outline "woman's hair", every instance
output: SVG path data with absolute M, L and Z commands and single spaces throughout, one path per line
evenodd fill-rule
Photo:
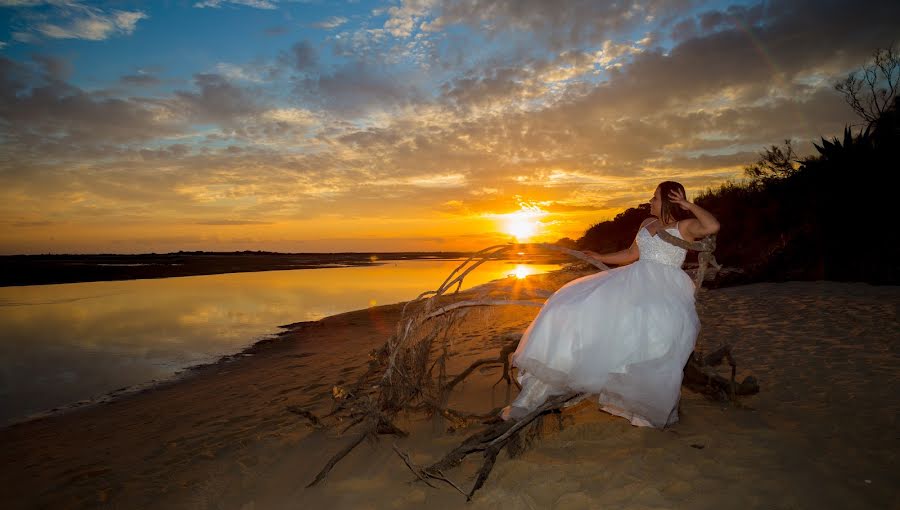
M 673 181 L 664 181 L 657 186 L 660 191 L 661 204 L 660 211 L 660 221 L 665 222 L 670 218 L 679 221 L 691 217 L 691 213 L 669 200 L 669 193 L 676 190 L 686 197 L 686 193 L 684 188 L 680 183 Z

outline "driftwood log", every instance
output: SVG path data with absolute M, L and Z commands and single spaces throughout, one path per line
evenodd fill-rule
M 339 461 L 365 440 L 388 434 L 402 437 L 406 433 L 393 423 L 400 411 L 418 411 L 442 417 L 460 428 L 478 423 L 484 426 L 434 464 L 423 468 L 415 465 L 408 455 L 395 445 L 394 449 L 418 480 L 431 486 L 431 480 L 446 483 L 470 499 L 485 483 L 500 452 L 505 449 L 511 454 L 516 454 L 529 439 L 540 433 L 542 418 L 588 396 L 580 393 L 572 393 L 552 398 L 518 421 L 504 422 L 498 418 L 498 408 L 484 415 L 448 407 L 449 398 L 455 387 L 481 367 L 502 367 L 502 374 L 496 383 L 516 384 L 509 358 L 521 338 L 522 331 L 510 332 L 496 339 L 501 345 L 497 356 L 476 360 L 455 376 L 447 376 L 447 363 L 451 356 L 451 332 L 473 307 L 514 306 L 542 306 L 549 293 L 537 291 L 514 300 L 498 299 L 485 294 L 466 300 L 455 298 L 466 276 L 485 262 L 507 257 L 510 253 L 525 249 L 560 252 L 604 270 L 609 269 L 604 264 L 581 252 L 547 244 L 499 245 L 481 250 L 459 265 L 436 290 L 424 292 L 404 306 L 396 331 L 382 347 L 372 352 L 368 370 L 351 386 L 333 388 L 333 411 L 320 418 L 306 410 L 295 407 L 288 409 L 316 428 L 343 426 L 342 434 L 355 430 L 355 434 L 347 444 L 331 458 L 307 487 L 320 484 Z M 705 355 L 695 351 L 685 367 L 684 386 L 713 398 L 734 401 L 740 396 L 759 392 L 757 381 L 751 375 L 739 384 L 735 381 L 736 365 L 729 346 L 724 345 Z M 700 253 L 700 265 L 694 282 L 699 290 L 709 266 L 716 270 L 720 268 L 712 255 L 715 245 L 714 236 L 691 244 L 660 230 L 662 240 Z M 472 453 L 482 453 L 482 465 L 470 490 L 464 491 L 444 474 Z M 720 376 L 715 368 L 726 360 L 731 368 L 731 378 Z

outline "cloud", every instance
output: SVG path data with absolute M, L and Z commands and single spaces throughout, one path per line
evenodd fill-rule
M 205 1 L 194 3 L 194 8 L 219 8 L 225 5 L 233 5 L 249 7 L 268 10 L 277 9 L 277 5 L 271 1 L 267 0 L 205 0 Z
M 332 51 L 335 55 L 360 60 L 366 59 L 375 56 L 383 60 L 383 55 L 388 52 L 388 42 L 387 32 L 383 29 L 376 29 L 362 28 L 354 31 L 344 31 L 329 37 L 328 39 L 333 45 Z
M 264 108 L 256 97 L 250 91 L 234 85 L 222 76 L 217 74 L 206 73 L 194 75 L 194 85 L 200 90 L 196 92 L 190 91 L 175 91 L 178 102 L 190 120 L 197 122 L 207 122 L 227 124 L 240 117 L 251 115 L 263 111 Z
M 32 44 L 40 41 L 40 38 L 35 35 L 31 33 L 20 31 L 12 31 L 12 38 L 17 42 L 28 44 Z
M 309 125 L 315 122 L 315 116 L 311 111 L 297 108 L 277 108 L 266 111 L 263 115 L 264 117 L 277 122 L 282 122 L 292 124 Z
M 447 99 L 459 106 L 467 107 L 491 104 L 502 101 L 512 101 L 518 104 L 525 95 L 534 95 L 538 92 L 529 92 L 529 79 L 533 76 L 533 72 L 527 64 L 522 66 L 512 67 L 501 67 L 489 69 L 483 72 L 457 78 L 443 86 L 442 95 Z
M 215 68 L 219 74 L 231 81 L 246 81 L 256 83 L 260 83 L 266 80 L 262 72 L 249 66 L 245 66 L 229 63 L 218 63 Z
M 793 80 L 826 68 L 829 74 L 839 73 L 849 65 L 855 67 L 875 48 L 895 35 L 892 27 L 900 22 L 900 5 L 885 1 L 879 23 L 873 23 L 866 11 L 845 2 L 775 2 L 769 5 L 766 17 L 753 26 L 747 26 L 729 14 L 732 24 L 725 29 L 719 21 L 705 24 L 712 32 L 687 39 L 667 52 L 660 50 L 642 52 L 611 76 L 608 84 L 599 86 L 580 104 L 599 115 L 613 115 L 618 111 L 627 111 L 634 115 L 693 103 L 698 107 L 711 99 L 739 101 L 754 101 L 771 94 L 771 87 L 790 86 Z M 746 14 L 745 19 L 758 19 L 757 14 Z M 704 13 L 699 18 L 710 18 L 710 13 Z M 822 33 L 835 34 L 823 39 Z M 866 26 L 865 31 L 851 28 Z
M 64 80 L 70 76 L 72 72 L 72 66 L 70 62 L 57 56 L 36 54 L 31 56 L 31 60 L 41 65 L 47 76 L 55 80 Z
M 304 40 L 294 44 L 289 51 L 280 53 L 278 60 L 280 64 L 288 66 L 294 70 L 302 72 L 309 70 L 315 67 L 318 61 L 318 56 L 315 48 L 308 41 Z
M 722 180 L 739 173 L 741 164 L 751 163 L 760 147 L 786 139 L 811 140 L 823 133 L 838 131 L 853 115 L 823 77 L 815 87 L 808 85 L 810 76 L 839 76 L 848 65 L 856 66 L 871 49 L 867 44 L 823 41 L 815 25 L 838 28 L 842 20 L 863 20 L 839 1 L 821 5 L 817 23 L 806 22 L 810 9 L 777 3 L 764 19 L 752 8 L 727 11 L 729 16 L 757 22 L 757 26 L 729 25 L 706 13 L 697 14 L 697 32 L 669 49 L 647 49 L 646 44 L 602 43 L 598 49 L 564 53 L 554 60 L 518 58 L 518 66 L 486 61 L 444 84 L 441 94 L 447 105 L 415 103 L 408 115 L 397 115 L 392 122 L 345 134 L 337 139 L 350 154 L 366 154 L 366 171 L 396 178 L 425 171 L 442 176 L 456 171 L 466 177 L 466 189 L 499 189 L 508 194 L 515 189 L 527 194 L 547 192 L 548 185 L 561 197 L 581 189 L 612 190 L 633 179 L 635 191 L 627 196 L 645 195 L 646 187 L 668 173 L 693 182 Z M 887 10 L 885 22 L 869 26 L 869 43 L 893 31 L 896 8 Z M 574 80 L 558 95 L 548 86 L 568 69 L 585 80 Z M 590 68 L 616 63 L 605 80 L 589 80 Z M 785 33 L 792 33 L 793 45 L 782 44 Z
M 452 188 L 460 188 L 466 186 L 466 176 L 459 173 L 451 174 L 431 174 L 412 176 L 402 179 L 379 179 L 375 184 L 378 186 L 391 186 L 403 185 L 421 188 L 447 189 Z
M 25 43 L 34 43 L 40 39 L 39 35 L 50 39 L 78 39 L 96 41 L 106 40 L 114 36 L 131 35 L 136 29 L 139 21 L 149 17 L 144 11 L 105 10 L 73 0 L 66 1 L 5 1 L 1 6 L 19 8 L 13 11 L 10 26 L 15 27 L 12 35 L 15 40 Z M 28 10 L 32 7 L 46 7 L 39 11 Z
M 154 149 L 139 149 L 138 153 L 143 161 L 154 161 L 174 159 L 179 159 L 187 156 L 190 152 L 190 147 L 184 144 L 175 143 L 165 147 Z
M 0 0 L 0 7 L 26 7 L 37 6 L 45 4 L 53 4 L 52 0 Z
M 131 35 L 135 29 L 138 21 L 148 17 L 142 12 L 115 11 L 110 15 L 102 15 L 95 9 L 86 10 L 87 16 L 71 20 L 64 26 L 51 23 L 41 23 L 34 28 L 46 37 L 58 39 L 81 39 L 97 41 L 105 40 L 114 35 Z
M 595 52 L 593 56 L 595 62 L 599 65 L 605 68 L 610 68 L 618 65 L 623 57 L 638 55 L 645 50 L 636 44 L 617 43 L 612 40 L 605 40 L 600 49 Z
M 114 11 L 112 18 L 117 29 L 127 34 L 131 34 L 135 29 L 137 22 L 148 17 L 145 13 L 141 12 Z
M 126 75 L 121 76 L 119 80 L 122 84 L 133 86 L 145 87 L 158 85 L 162 83 L 162 80 L 150 73 L 146 72 L 138 71 L 138 74 Z
M 300 98 L 309 103 L 339 116 L 361 116 L 405 106 L 416 102 L 421 99 L 421 94 L 411 78 L 398 73 L 392 74 L 382 67 L 357 61 L 348 63 L 328 73 L 314 75 L 295 80 L 294 93 Z
M 542 0 L 443 0 L 431 10 L 435 18 L 426 24 L 425 29 L 431 31 L 442 30 L 451 25 L 464 25 L 477 30 L 488 37 L 495 37 L 505 33 L 520 32 L 544 43 L 551 49 L 558 50 L 589 44 L 599 44 L 617 34 L 623 34 L 636 27 L 658 18 L 665 18 L 690 6 L 690 0 L 666 1 L 662 0 L 607 2 L 599 2 L 592 0 L 568 0 L 549 2 Z
M 395 37 L 404 38 L 409 37 L 413 32 L 416 27 L 417 22 L 421 20 L 438 2 L 435 0 L 402 0 L 400 6 L 393 6 L 387 9 L 388 18 L 385 22 L 383 28 L 387 32 Z
M 199 221 L 195 224 L 204 225 L 232 225 L 236 226 L 251 225 L 268 225 L 272 224 L 271 222 L 251 220 L 233 220 L 224 219 L 220 220 L 209 220 Z
M 37 55 L 35 62 L 40 70 L 0 57 L 0 117 L 3 121 L 1 130 L 7 137 L 7 148 L 20 152 L 32 152 L 37 155 L 56 148 L 72 151 L 71 144 L 119 143 L 137 140 L 146 140 L 181 132 L 181 127 L 171 120 L 172 112 L 168 106 L 157 102 L 134 99 L 120 99 L 84 91 L 59 79 L 66 66 L 57 59 Z
M 479 107 L 494 112 L 506 109 L 512 111 L 540 109 L 579 88 L 579 83 L 593 82 L 604 55 L 602 49 L 594 53 L 579 51 L 566 51 L 551 59 L 537 58 L 531 59 L 520 57 L 512 62 L 488 61 L 441 85 L 441 98 L 471 114 Z M 630 48 L 621 53 L 638 53 L 639 49 Z
M 36 54 L 31 62 L 19 63 L 0 56 L 0 137 L 10 165 L 28 168 L 28 161 L 40 162 L 48 158 L 76 161 L 127 158 L 134 144 L 154 142 L 167 145 L 176 140 L 183 140 L 196 146 L 230 144 L 276 145 L 299 150 L 319 143 L 308 135 L 320 126 L 320 115 L 307 109 L 292 107 L 273 107 L 265 91 L 255 86 L 242 87 L 221 74 L 208 73 L 195 75 L 192 85 L 167 95 L 152 97 L 120 97 L 124 91 L 117 88 L 86 91 L 61 79 L 71 70 L 68 62 L 56 57 Z M 153 86 L 163 82 L 156 76 L 145 72 L 120 77 L 118 83 L 134 87 Z M 140 157 L 150 157 L 151 153 L 142 149 Z
M 197 140 L 201 135 L 193 126 L 211 123 L 210 136 L 222 139 L 254 140 L 259 143 L 292 143 L 298 148 L 305 144 L 296 138 L 308 132 L 319 120 L 313 113 L 297 108 L 271 108 L 265 94 L 256 89 L 238 86 L 219 74 L 195 74 L 193 86 L 162 97 L 117 97 L 117 90 L 86 91 L 61 79 L 69 70 L 66 61 L 36 54 L 31 62 L 19 63 L 0 56 L 0 134 L 4 139 L 4 150 L 12 157 L 39 160 L 48 157 L 62 157 L 66 159 L 122 157 L 125 145 L 185 137 Z M 151 74 L 121 76 L 119 83 L 136 86 L 151 86 L 161 82 Z
M 328 30 L 336 28 L 348 22 L 348 18 L 343 17 L 339 16 L 332 16 L 320 22 L 313 24 L 314 27 Z

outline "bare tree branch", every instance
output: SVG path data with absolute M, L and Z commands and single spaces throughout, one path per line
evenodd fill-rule
M 900 55 L 893 45 L 886 48 L 877 49 L 873 54 L 871 62 L 858 71 L 851 73 L 843 80 L 835 84 L 834 88 L 843 95 L 845 100 L 855 113 L 870 125 L 880 118 L 893 103 L 898 90 L 898 82 L 900 82 Z
M 313 481 L 306 486 L 308 488 L 316 485 L 324 480 L 332 468 L 344 457 L 348 454 L 366 438 L 371 433 L 367 430 L 359 435 L 333 456 L 318 474 Z

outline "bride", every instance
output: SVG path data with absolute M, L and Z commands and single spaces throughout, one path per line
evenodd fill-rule
M 695 309 L 693 281 L 680 269 L 687 251 L 658 238 L 657 232 L 664 230 L 689 242 L 719 231 L 719 223 L 712 214 L 687 200 L 683 185 L 668 180 L 658 185 L 650 202 L 651 217 L 643 222 L 632 245 L 624 250 L 609 254 L 586 253 L 605 263 L 625 266 L 574 280 L 563 287 L 550 298 L 525 332 L 512 359 L 518 370 L 522 390 L 512 404 L 503 410 L 502 417 L 507 420 L 521 418 L 553 396 L 575 391 L 597 395 L 602 410 L 627 419 L 635 426 L 663 427 L 676 422 L 683 368 L 694 346 L 699 329 L 699 320 Z

